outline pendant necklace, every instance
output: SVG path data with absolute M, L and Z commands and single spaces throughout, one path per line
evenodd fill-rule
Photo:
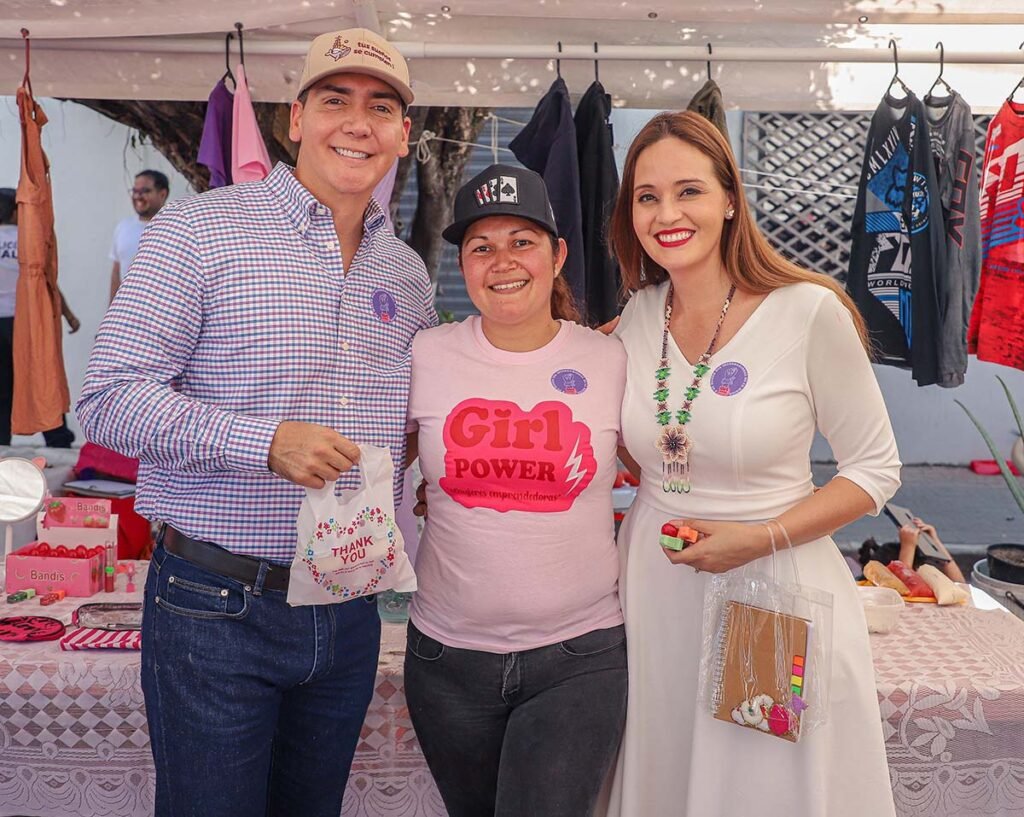
M 732 285 L 725 300 L 710 344 L 694 365 L 692 384 L 685 390 L 682 406 L 675 414 L 676 423 L 672 423 L 672 415 L 668 408 L 669 391 L 668 382 L 671 371 L 668 360 L 668 348 L 674 288 L 670 283 L 665 303 L 664 324 L 660 365 L 656 372 L 657 389 L 653 394 L 657 407 L 656 419 L 662 430 L 656 442 L 656 446 L 663 456 L 663 491 L 667 493 L 688 493 L 691 489 L 689 459 L 692 441 L 685 429 L 691 418 L 692 405 L 699 394 L 701 381 L 710 368 L 708 363 L 713 353 L 725 318 L 737 287 Z

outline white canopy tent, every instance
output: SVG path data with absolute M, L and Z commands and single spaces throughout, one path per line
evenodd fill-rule
M 410 58 L 417 100 L 420 104 L 531 106 L 554 79 L 557 43 L 562 43 L 561 71 L 572 91 L 581 93 L 594 76 L 594 43 L 598 49 L 600 77 L 619 107 L 666 108 L 683 106 L 706 77 L 706 44 L 713 44 L 712 69 L 730 107 L 751 110 L 872 110 L 893 72 L 888 40 L 894 37 L 900 49 L 901 77 L 921 94 L 937 75 L 938 40 L 945 44 L 946 78 L 978 112 L 996 110 L 1024 72 L 1024 9 L 1019 0 L 725 0 L 715 2 L 595 0 L 540 0 L 515 3 L 481 0 L 0 0 L 0 87 L 12 93 L 24 72 L 25 52 L 19 29 L 26 28 L 32 37 L 32 84 L 37 96 L 126 99 L 204 99 L 224 70 L 224 36 L 238 21 L 244 25 L 246 68 L 256 100 L 291 101 L 308 40 L 317 33 L 360 24 L 378 31 Z

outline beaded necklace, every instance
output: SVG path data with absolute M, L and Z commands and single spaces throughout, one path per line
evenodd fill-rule
M 690 480 L 689 453 L 692 447 L 692 441 L 685 428 L 691 418 L 692 405 L 699 394 L 701 381 L 710 368 L 708 363 L 712 355 L 723 324 L 736 290 L 735 284 L 731 287 L 725 300 L 710 344 L 694 365 L 692 383 L 686 390 L 682 406 L 676 413 L 676 423 L 671 423 L 672 415 L 668 408 L 669 389 L 667 384 L 671 371 L 668 361 L 668 347 L 673 296 L 673 288 L 670 283 L 665 303 L 664 324 L 660 365 L 655 374 L 658 387 L 653 395 L 657 406 L 656 420 L 663 427 L 655 445 L 663 457 L 663 491 L 667 493 L 688 493 L 691 487 Z

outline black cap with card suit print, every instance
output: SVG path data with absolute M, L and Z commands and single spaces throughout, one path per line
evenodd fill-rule
M 456 245 L 461 244 L 465 231 L 477 220 L 491 216 L 508 215 L 521 217 L 537 224 L 557 238 L 558 232 L 554 215 L 543 178 L 538 174 L 526 168 L 502 164 L 494 164 L 482 171 L 459 189 L 455 199 L 453 223 L 443 230 L 442 235 L 445 240 Z

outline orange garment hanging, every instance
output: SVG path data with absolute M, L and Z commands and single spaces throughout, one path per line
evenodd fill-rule
M 41 129 L 49 120 L 34 99 L 27 80 L 17 91 L 22 137 L 21 172 L 17 189 L 19 278 L 17 283 L 13 341 L 14 382 L 11 421 L 13 434 L 32 434 L 60 426 L 70 401 L 62 351 L 61 297 L 57 287 L 57 254 L 49 164 L 41 143 Z

